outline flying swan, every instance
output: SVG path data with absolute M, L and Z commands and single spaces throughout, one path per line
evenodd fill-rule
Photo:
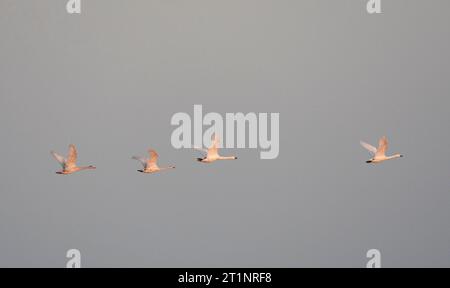
M 365 162 L 368 163 L 380 163 L 389 160 L 403 157 L 404 156 L 400 154 L 396 154 L 392 156 L 386 156 L 386 152 L 388 148 L 388 141 L 387 139 L 384 135 L 379 141 L 379 146 L 380 147 L 376 148 L 373 146 L 362 141 L 360 142 L 362 146 L 370 152 L 373 156 L 373 158 Z
M 210 148 L 206 150 L 207 149 L 195 148 L 195 149 L 203 152 L 206 153 L 206 156 L 202 158 L 197 158 L 197 161 L 204 163 L 210 163 L 214 162 L 218 160 L 235 160 L 238 158 L 234 156 L 220 156 L 218 152 L 220 141 L 219 137 L 214 134 L 212 138 L 212 144 Z
M 132 157 L 132 159 L 139 161 L 140 161 L 144 168 L 143 170 L 138 170 L 138 172 L 150 174 L 150 173 L 154 173 L 170 169 L 175 169 L 175 166 L 172 166 L 161 168 L 157 165 L 157 163 L 159 156 L 156 152 L 155 150 L 151 149 L 147 152 L 149 152 L 150 158 L 141 157 L 137 156 Z
M 58 162 L 59 162 L 62 167 L 62 171 L 59 171 L 55 173 L 57 174 L 64 175 L 68 175 L 77 172 L 85 170 L 92 170 L 97 168 L 93 166 L 78 167 L 76 163 L 77 161 L 77 152 L 76 148 L 72 143 L 69 147 L 68 159 L 67 157 L 67 159 L 53 151 L 51 151 L 51 153 L 56 160 Z

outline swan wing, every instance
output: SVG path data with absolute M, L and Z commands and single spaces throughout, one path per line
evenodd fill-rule
M 379 146 L 377 150 L 376 157 L 385 157 L 388 147 L 388 141 L 386 137 L 384 135 L 379 141 Z
M 51 151 L 51 154 L 60 165 L 64 168 L 67 160 L 62 156 L 53 151 Z
M 377 150 L 378 149 L 373 146 L 363 141 L 360 141 L 360 144 L 371 153 L 371 154 L 376 155 L 377 151 Z
M 218 156 L 218 148 L 220 144 L 220 140 L 218 136 L 215 134 L 213 135 L 212 144 L 210 148 L 209 148 L 207 153 L 209 158 L 216 156 Z
M 147 164 L 150 169 L 158 169 L 157 163 L 159 156 L 155 150 L 151 149 L 149 151 L 150 157 Z
M 70 168 L 71 167 L 76 167 L 77 158 L 78 156 L 76 148 L 72 143 L 69 147 L 69 150 L 68 157 L 66 162 L 66 166 Z
M 139 161 L 143 166 L 145 170 L 147 168 L 147 164 L 148 160 L 146 158 L 137 156 L 133 156 L 132 159 Z
M 206 157 L 208 153 L 208 150 L 206 149 L 201 148 L 197 147 L 193 147 L 193 149 L 201 153 L 201 157 Z

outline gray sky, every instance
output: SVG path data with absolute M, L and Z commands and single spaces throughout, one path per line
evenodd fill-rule
M 65 1 L 55 0 L 30 1 L 4 0 L 0 1 L 0 267 L 65 267 L 67 249 L 81 249 L 83 267 L 225 267 L 365 267 L 367 249 L 381 249 L 383 267 L 450 266 L 449 116 L 450 66 L 450 2 L 446 0 L 423 1 L 413 0 L 383 1 L 383 15 L 367 15 L 364 0 L 276 0 L 210 0 L 130 1 L 108 0 L 83 1 L 82 15 L 72 16 L 65 12 Z M 280 112 L 280 157 L 275 160 L 259 160 L 259 150 L 225 150 L 240 157 L 238 161 L 202 165 L 193 161 L 197 154 L 188 150 L 174 150 L 170 143 L 172 114 L 179 112 L 193 113 L 193 104 L 202 104 L 205 112 Z M 96 164 L 99 169 L 64 177 L 54 174 L 60 168 L 48 152 L 53 149 L 65 154 L 69 143 L 77 144 L 80 164 Z M 375 144 L 382 135 L 389 136 L 391 153 L 403 153 L 407 157 L 374 167 L 363 163 L 370 156 L 359 144 L 359 139 Z M 144 153 L 149 146 L 159 150 L 161 164 L 175 164 L 178 169 L 157 175 L 143 175 L 135 171 L 141 167 L 129 157 Z

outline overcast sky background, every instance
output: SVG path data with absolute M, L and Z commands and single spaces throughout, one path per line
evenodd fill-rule
M 368 15 L 363 0 L 270 0 L 140 0 L 82 0 L 82 15 L 67 15 L 64 0 L 0 0 L 0 267 L 65 267 L 67 249 L 74 248 L 81 250 L 83 267 L 365 267 L 367 250 L 374 248 L 381 250 L 383 267 L 450 267 L 450 112 L 450 21 L 448 0 L 421 1 L 413 0 L 383 1 L 383 15 Z M 170 142 L 172 114 L 179 112 L 193 113 L 193 104 L 202 104 L 205 112 L 280 112 L 280 157 L 275 160 L 259 160 L 259 150 L 234 149 L 222 152 L 239 156 L 239 160 L 203 165 L 192 160 L 198 156 L 194 151 L 173 149 Z M 77 144 L 80 164 L 95 164 L 99 169 L 62 177 L 53 173 L 60 168 L 48 152 L 53 149 L 65 155 L 69 143 Z M 405 154 L 405 158 L 375 166 L 365 164 L 370 155 L 358 144 L 361 139 L 374 144 L 385 134 L 390 139 L 390 152 Z M 178 169 L 156 175 L 141 175 L 138 163 L 129 157 L 143 154 L 151 146 L 159 152 L 161 165 L 175 164 Z

